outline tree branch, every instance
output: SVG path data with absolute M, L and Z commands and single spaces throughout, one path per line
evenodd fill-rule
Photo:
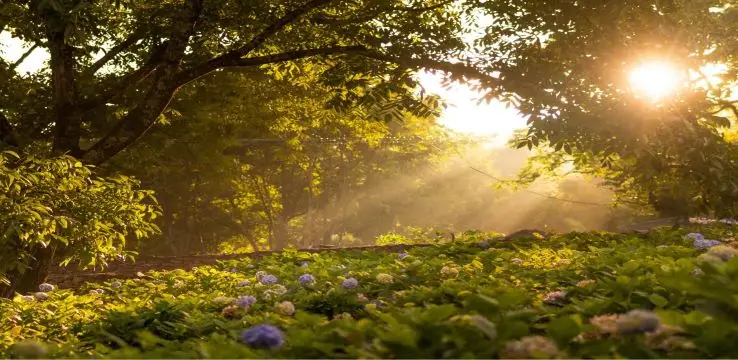
M 124 40 L 112 48 L 102 57 L 82 72 L 82 77 L 89 77 L 93 75 L 103 66 L 119 54 L 146 36 L 143 26 L 132 33 Z
M 31 53 L 38 48 L 39 45 L 40 44 L 36 43 L 28 50 L 18 59 L 12 64 L 10 65 L 9 69 L 11 72 L 15 70 L 20 64 L 22 64 Z
M 182 86 L 203 76 L 217 69 L 231 67 L 241 67 L 256 66 L 299 59 L 309 57 L 321 55 L 344 54 L 365 52 L 366 48 L 362 46 L 335 46 L 331 47 L 290 51 L 282 53 L 261 56 L 248 58 L 220 58 L 216 61 L 209 61 L 209 67 L 197 67 L 181 73 L 177 76 L 177 86 Z
M 219 68 L 229 66 L 239 66 L 237 65 L 222 65 L 225 64 L 233 64 L 265 42 L 271 36 L 275 34 L 283 28 L 296 20 L 305 13 L 331 2 L 333 0 L 312 0 L 302 6 L 287 13 L 250 40 L 247 44 L 234 50 L 229 51 L 218 56 L 208 61 L 184 71 L 179 77 L 183 79 L 190 79 L 180 83 L 185 84 L 211 72 Z
M 395 6 L 393 7 L 381 8 L 365 14 L 360 14 L 352 18 L 342 18 L 317 16 L 310 19 L 312 21 L 317 24 L 340 25 L 354 24 L 364 22 L 375 19 L 384 12 L 396 11 L 397 12 L 403 12 L 420 13 L 437 9 L 454 2 L 456 0 L 446 0 L 434 5 L 430 5 L 421 7 L 401 7 Z

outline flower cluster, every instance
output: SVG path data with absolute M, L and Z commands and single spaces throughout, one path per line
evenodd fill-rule
M 503 358 L 520 359 L 543 358 L 551 358 L 556 356 L 558 352 L 557 345 L 547 338 L 540 336 L 528 336 L 518 340 L 506 343 L 503 353 Z
M 39 285 L 38 288 L 40 292 L 50 292 L 54 290 L 54 286 L 48 283 L 43 283 Z
M 545 303 L 552 304 L 558 303 L 562 301 L 566 298 L 566 292 L 562 291 L 553 291 L 555 292 L 548 293 L 543 300 Z
M 521 259 L 517 258 L 513 258 L 509 261 L 512 261 L 510 262 L 516 265 L 521 265 L 525 262 Z
M 624 335 L 639 333 L 648 333 L 656 331 L 659 327 L 661 323 L 659 317 L 651 311 L 636 309 L 618 317 L 616 323 L 617 332 Z
M 446 277 L 453 278 L 457 277 L 459 275 L 459 271 L 457 268 L 448 266 L 444 266 L 440 271 L 441 275 Z
M 276 276 L 272 275 L 266 275 L 262 277 L 261 276 L 260 282 L 265 285 L 271 285 L 276 284 L 278 280 Z
M 40 301 L 47 300 L 49 295 L 44 292 L 36 292 L 34 295 L 34 297 L 35 299 Z
M 272 349 L 281 347 L 284 343 L 284 336 L 281 330 L 280 330 L 274 326 L 266 324 L 259 324 L 251 327 L 242 332 L 241 337 L 242 342 L 254 348 L 270 348 Z
M 358 280 L 354 278 L 348 278 L 342 282 L 342 286 L 346 289 L 353 289 L 357 287 L 358 287 Z
M 376 276 L 376 280 L 380 283 L 385 284 L 389 284 L 393 283 L 393 279 L 392 275 L 384 273 L 381 273 Z
M 278 303 L 275 307 L 277 312 L 283 315 L 287 315 L 289 316 L 293 315 L 295 311 L 295 307 L 293 303 L 289 301 L 285 301 Z
M 594 284 L 595 281 L 594 280 L 586 279 L 587 280 L 582 280 L 578 282 L 577 282 L 576 286 L 581 288 L 583 287 L 587 287 L 590 285 Z
M 683 237 L 686 239 L 699 240 L 703 240 L 704 238 L 704 236 L 700 233 L 689 233 Z
M 316 282 L 315 281 L 314 277 L 310 274 L 303 274 L 298 278 L 298 282 L 303 286 L 309 286 L 314 284 Z
M 247 280 L 242 280 L 237 283 L 237 287 L 244 287 L 249 286 L 251 285 L 251 281 Z
M 234 304 L 242 308 L 247 309 L 251 306 L 257 302 L 257 299 L 253 296 L 248 295 L 244 296 L 240 296 L 235 300 Z
M 221 314 L 225 317 L 230 318 L 234 318 L 242 308 L 237 305 L 229 305 L 222 309 Z
M 111 287 L 114 288 L 120 288 L 122 285 L 123 284 L 119 281 L 114 281 L 111 283 Z
M 723 261 L 727 261 L 735 257 L 738 252 L 736 249 L 725 245 L 719 245 L 710 248 L 706 255 L 716 257 Z
M 410 255 L 406 252 L 403 252 L 398 255 L 398 259 L 401 260 L 403 260 L 409 256 Z
M 693 243 L 694 247 L 700 250 L 706 250 L 714 246 L 720 245 L 722 243 L 721 242 L 717 240 L 701 239 L 695 239 Z

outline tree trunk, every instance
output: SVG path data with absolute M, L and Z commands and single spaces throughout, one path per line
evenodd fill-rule
M 283 214 L 277 214 L 275 217 L 275 224 L 274 231 L 275 245 L 273 250 L 281 250 L 285 248 L 290 242 L 289 235 L 289 230 L 288 225 L 284 218 Z
M 0 296 L 7 298 L 12 298 L 17 293 L 26 293 L 36 291 L 39 284 L 45 282 L 48 277 L 50 268 L 53 263 L 56 251 L 55 247 L 43 247 L 37 244 L 34 254 L 34 258 L 31 262 L 29 267 L 22 273 L 16 270 L 8 273 L 7 276 L 10 281 L 10 285 L 4 285 L 0 286 Z

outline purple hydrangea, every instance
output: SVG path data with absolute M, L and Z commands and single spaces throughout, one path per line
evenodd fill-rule
M 238 287 L 245 287 L 251 285 L 251 281 L 247 280 L 241 280 L 243 281 L 239 281 L 237 284 Z
M 314 277 L 310 274 L 302 274 L 298 279 L 299 283 L 304 286 L 308 286 L 312 285 L 315 281 Z
M 242 342 L 252 347 L 259 348 L 268 348 L 272 349 L 281 347 L 284 343 L 284 336 L 281 330 L 274 326 L 267 324 L 259 324 L 251 327 L 242 332 L 241 337 Z
M 347 289 L 353 289 L 357 287 L 358 287 L 358 280 L 354 278 L 348 278 L 342 282 L 342 286 Z
M 398 254 L 398 256 L 399 260 L 403 260 L 409 256 L 409 254 L 405 252 Z
M 238 306 L 243 308 L 247 308 L 256 303 L 257 299 L 253 296 L 247 295 L 245 296 L 239 296 L 234 302 L 234 304 Z
M 722 244 L 721 243 L 721 242 L 717 240 L 701 239 L 695 239 L 693 243 L 694 247 L 700 250 L 706 250 L 714 246 Z
M 704 236 L 700 233 L 690 233 L 684 236 L 685 239 L 702 240 L 704 239 Z
M 273 275 L 264 275 L 260 280 L 261 283 L 265 285 L 272 285 L 277 283 L 277 277 Z
M 39 291 L 44 292 L 49 292 L 54 290 L 54 286 L 48 283 L 43 283 L 39 285 Z
M 650 333 L 656 331 L 660 325 L 660 319 L 655 313 L 645 310 L 637 309 L 631 311 L 624 315 L 618 317 L 616 323 L 617 331 L 621 334 L 626 334 L 624 335 L 646 332 Z

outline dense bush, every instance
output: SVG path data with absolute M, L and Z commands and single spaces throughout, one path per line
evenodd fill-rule
M 84 267 L 105 265 L 107 259 L 132 255 L 123 248 L 128 237 L 145 238 L 158 230 L 152 221 L 159 213 L 151 192 L 138 189 L 139 183 L 134 179 L 127 177 L 96 178 L 89 167 L 70 157 L 43 159 L 31 157 L 21 158 L 13 152 L 0 153 L 0 277 L 6 276 L 12 280 L 16 279 L 31 268 L 38 265 L 39 249 L 51 249 L 54 261 L 74 262 Z
M 467 233 L 461 241 L 413 249 L 406 254 L 351 250 L 313 254 L 288 251 L 253 262 L 249 260 L 224 262 L 216 266 L 143 274 L 135 279 L 87 285 L 77 291 L 55 290 L 36 298 L 30 296 L 1 301 L 0 356 L 146 358 L 247 358 L 251 357 L 332 358 L 368 358 L 613 357 L 648 358 L 679 357 L 738 357 L 738 343 L 729 340 L 738 336 L 738 260 L 732 258 L 737 251 L 728 245 L 735 229 L 718 223 L 691 230 L 703 233 L 688 235 L 686 230 L 661 230 L 642 236 L 601 233 L 574 233 L 542 239 L 496 241 L 478 233 Z M 705 239 L 721 239 L 721 245 L 714 246 Z

